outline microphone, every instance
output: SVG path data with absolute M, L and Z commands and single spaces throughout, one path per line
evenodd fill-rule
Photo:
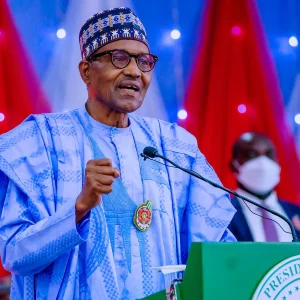
M 143 154 L 148 157 L 153 158 L 157 157 L 155 156 L 160 154 L 158 154 L 158 150 L 153 147 L 145 147 L 143 151 Z M 145 158 L 144 155 L 143 157 Z
M 234 191 L 220 185 L 202 176 L 196 172 L 193 171 L 182 167 L 177 164 L 169 159 L 163 156 L 158 153 L 158 150 L 153 147 L 145 147 L 143 151 L 144 152 L 140 154 L 145 160 L 148 158 L 160 158 L 170 163 L 171 164 L 175 167 L 201 180 L 202 180 L 215 187 L 225 191 L 245 201 L 263 209 L 276 216 L 282 219 L 289 225 L 293 239 L 292 241 L 294 242 L 298 242 L 299 240 L 296 233 L 293 225 L 289 219 L 281 214 L 258 203 L 237 193 Z

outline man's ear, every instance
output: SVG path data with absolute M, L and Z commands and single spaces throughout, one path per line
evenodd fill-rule
M 236 159 L 232 159 L 229 163 L 229 166 L 230 170 L 234 173 L 239 173 L 239 164 Z
M 80 74 L 81 77 L 85 84 L 88 85 L 90 82 L 90 63 L 88 61 L 84 60 L 83 60 L 79 63 L 78 67 Z

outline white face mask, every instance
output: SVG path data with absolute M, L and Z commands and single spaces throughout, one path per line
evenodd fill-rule
M 274 189 L 275 186 L 279 183 L 280 179 L 280 173 L 281 169 L 279 165 L 274 161 L 266 156 L 259 156 L 259 157 L 252 159 L 248 161 L 238 168 L 239 173 L 236 175 L 237 179 L 244 187 L 253 192 L 259 194 L 264 194 Z

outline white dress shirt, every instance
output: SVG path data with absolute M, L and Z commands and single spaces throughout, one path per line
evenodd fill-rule
M 263 219 L 260 217 L 252 213 L 247 207 L 243 200 L 237 198 L 240 203 L 242 211 L 243 212 L 253 237 L 254 241 L 259 242 L 265 242 L 266 240 L 264 232 L 263 223 Z M 279 213 L 287 217 L 285 212 L 279 203 L 276 192 L 273 192 L 269 197 L 264 200 L 262 200 L 240 189 L 237 189 L 237 193 L 241 194 L 241 195 L 246 197 Z M 291 231 L 288 224 L 285 221 L 274 215 L 270 214 L 270 218 L 271 218 L 280 224 L 280 226 L 274 222 L 278 237 L 280 242 L 292 242 L 292 235 L 289 233 L 285 233 Z M 247 203 L 251 210 L 257 214 L 261 216 L 260 208 L 257 207 L 249 203 Z M 285 232 L 279 227 L 281 226 L 286 232 Z

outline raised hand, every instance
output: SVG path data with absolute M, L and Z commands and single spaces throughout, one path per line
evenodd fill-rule
M 90 210 L 101 203 L 102 198 L 102 194 L 107 194 L 111 192 L 113 188 L 112 187 L 115 178 L 119 177 L 120 173 L 118 169 L 113 167 L 110 159 L 104 158 L 105 159 L 92 160 L 88 161 L 85 170 L 85 176 L 84 185 L 82 190 L 78 197 L 75 205 L 76 211 L 76 223 L 80 221 Z

